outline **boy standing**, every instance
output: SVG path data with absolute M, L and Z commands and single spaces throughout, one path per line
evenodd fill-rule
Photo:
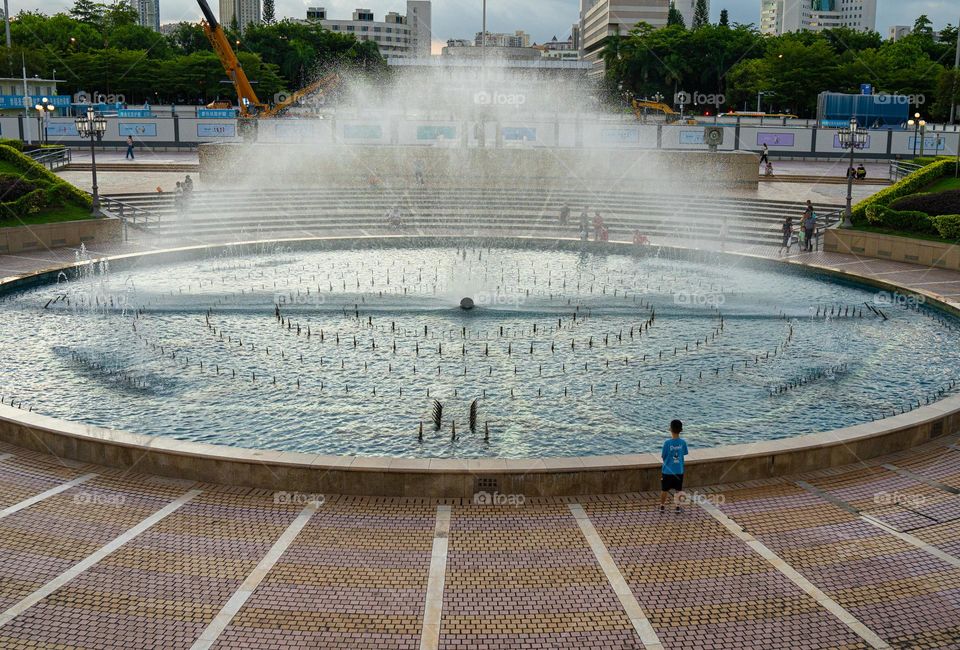
M 661 488 L 661 495 L 659 509 L 660 514 L 665 511 L 665 505 L 670 491 L 674 491 L 679 495 L 682 491 L 684 468 L 684 458 L 688 452 L 687 444 L 680 436 L 683 426 L 681 421 L 675 419 L 670 422 L 671 439 L 666 440 L 663 445 L 661 454 L 663 462 Z M 679 514 L 681 510 L 678 502 L 674 511 Z

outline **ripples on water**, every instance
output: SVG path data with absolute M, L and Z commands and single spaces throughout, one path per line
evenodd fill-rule
M 272 252 L 110 272 L 99 272 L 4 297 L 0 389 L 41 413 L 142 433 L 237 446 L 337 454 L 442 457 L 517 457 L 639 453 L 658 450 L 670 418 L 684 419 L 691 447 L 703 447 L 793 436 L 865 422 L 924 401 L 957 379 L 960 353 L 958 325 L 937 313 L 882 294 L 805 275 L 775 273 L 752 268 L 647 257 L 584 255 L 569 252 L 433 248 L 316 252 Z M 431 417 L 434 398 L 444 404 L 442 430 L 435 432 Z M 478 398 L 478 432 L 469 432 L 469 404 Z M 457 308 L 462 297 L 471 296 L 479 306 L 468 313 Z M 880 318 L 865 303 L 878 307 L 889 320 Z M 855 315 L 837 316 L 851 305 Z

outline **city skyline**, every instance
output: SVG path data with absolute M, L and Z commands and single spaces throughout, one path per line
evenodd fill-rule
M 570 33 L 570 27 L 579 19 L 579 0 L 541 0 L 519 4 L 489 0 L 487 18 L 489 31 L 511 33 L 519 29 L 530 33 L 537 43 L 542 43 L 556 36 L 562 40 Z M 434 53 L 449 39 L 473 38 L 480 29 L 481 15 L 481 0 L 433 0 L 433 31 Z M 896 25 L 912 25 L 918 15 L 927 14 L 937 30 L 948 24 L 957 25 L 960 14 L 952 0 L 922 0 L 909 3 L 878 2 L 876 28 L 885 38 L 889 27 Z M 276 17 L 305 18 L 309 6 L 324 6 L 331 17 L 347 18 L 359 7 L 368 8 L 381 17 L 391 11 L 404 12 L 406 0 L 276 0 Z M 713 0 L 710 4 L 711 22 L 717 22 L 721 9 L 728 9 L 730 22 L 760 24 L 760 0 Z M 198 22 L 202 16 L 195 0 L 160 0 L 160 23 L 185 21 Z M 11 15 L 23 10 L 55 13 L 69 10 L 74 0 L 44 0 L 41 7 L 38 0 L 10 0 Z

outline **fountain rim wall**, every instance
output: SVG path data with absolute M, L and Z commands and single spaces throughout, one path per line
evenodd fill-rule
M 656 490 L 662 461 L 655 453 L 544 458 L 426 459 L 330 455 L 242 448 L 186 441 L 95 426 L 28 412 L 0 404 L 0 441 L 75 461 L 129 469 L 176 478 L 265 489 L 373 496 L 401 496 L 435 498 L 467 498 L 483 490 L 534 496 L 564 496 Z M 954 395 L 904 414 L 843 428 L 781 439 L 692 450 L 686 461 L 688 487 L 764 479 L 845 465 L 906 449 L 960 430 L 960 395 Z M 107 256 L 0 279 L 0 294 L 54 281 L 60 273 L 106 259 L 113 268 L 146 260 L 156 263 L 186 261 L 204 253 L 218 253 L 246 246 L 288 246 L 301 249 L 330 249 L 417 244 L 547 248 L 617 254 L 657 251 L 682 259 L 698 254 L 736 257 L 772 269 L 827 276 L 866 286 L 923 296 L 928 304 L 959 317 L 960 310 L 935 294 L 833 268 L 739 253 L 723 253 L 693 248 L 658 246 L 637 247 L 630 244 L 530 237 L 398 236 L 332 237 L 275 239 L 192 246 Z

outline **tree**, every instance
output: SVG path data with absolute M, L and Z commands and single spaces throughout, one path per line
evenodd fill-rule
M 676 7 L 675 3 L 671 2 L 669 8 L 667 26 L 679 26 L 685 28 L 686 26 L 682 15 Z
M 269 25 L 275 22 L 275 4 L 274 0 L 264 0 L 263 5 L 262 18 L 264 23 Z
M 718 25 L 722 27 L 729 27 L 729 18 L 727 9 L 721 9 L 720 16 Z
M 932 37 L 933 33 L 932 24 L 927 15 L 922 14 L 915 21 L 912 34 L 921 35 Z
M 692 29 L 697 30 L 709 24 L 709 14 L 706 3 L 706 0 L 696 0 L 694 17 L 692 23 Z
M 70 11 L 70 16 L 79 22 L 98 27 L 102 25 L 105 8 L 103 5 L 96 3 L 92 0 L 75 0 L 74 5 Z

